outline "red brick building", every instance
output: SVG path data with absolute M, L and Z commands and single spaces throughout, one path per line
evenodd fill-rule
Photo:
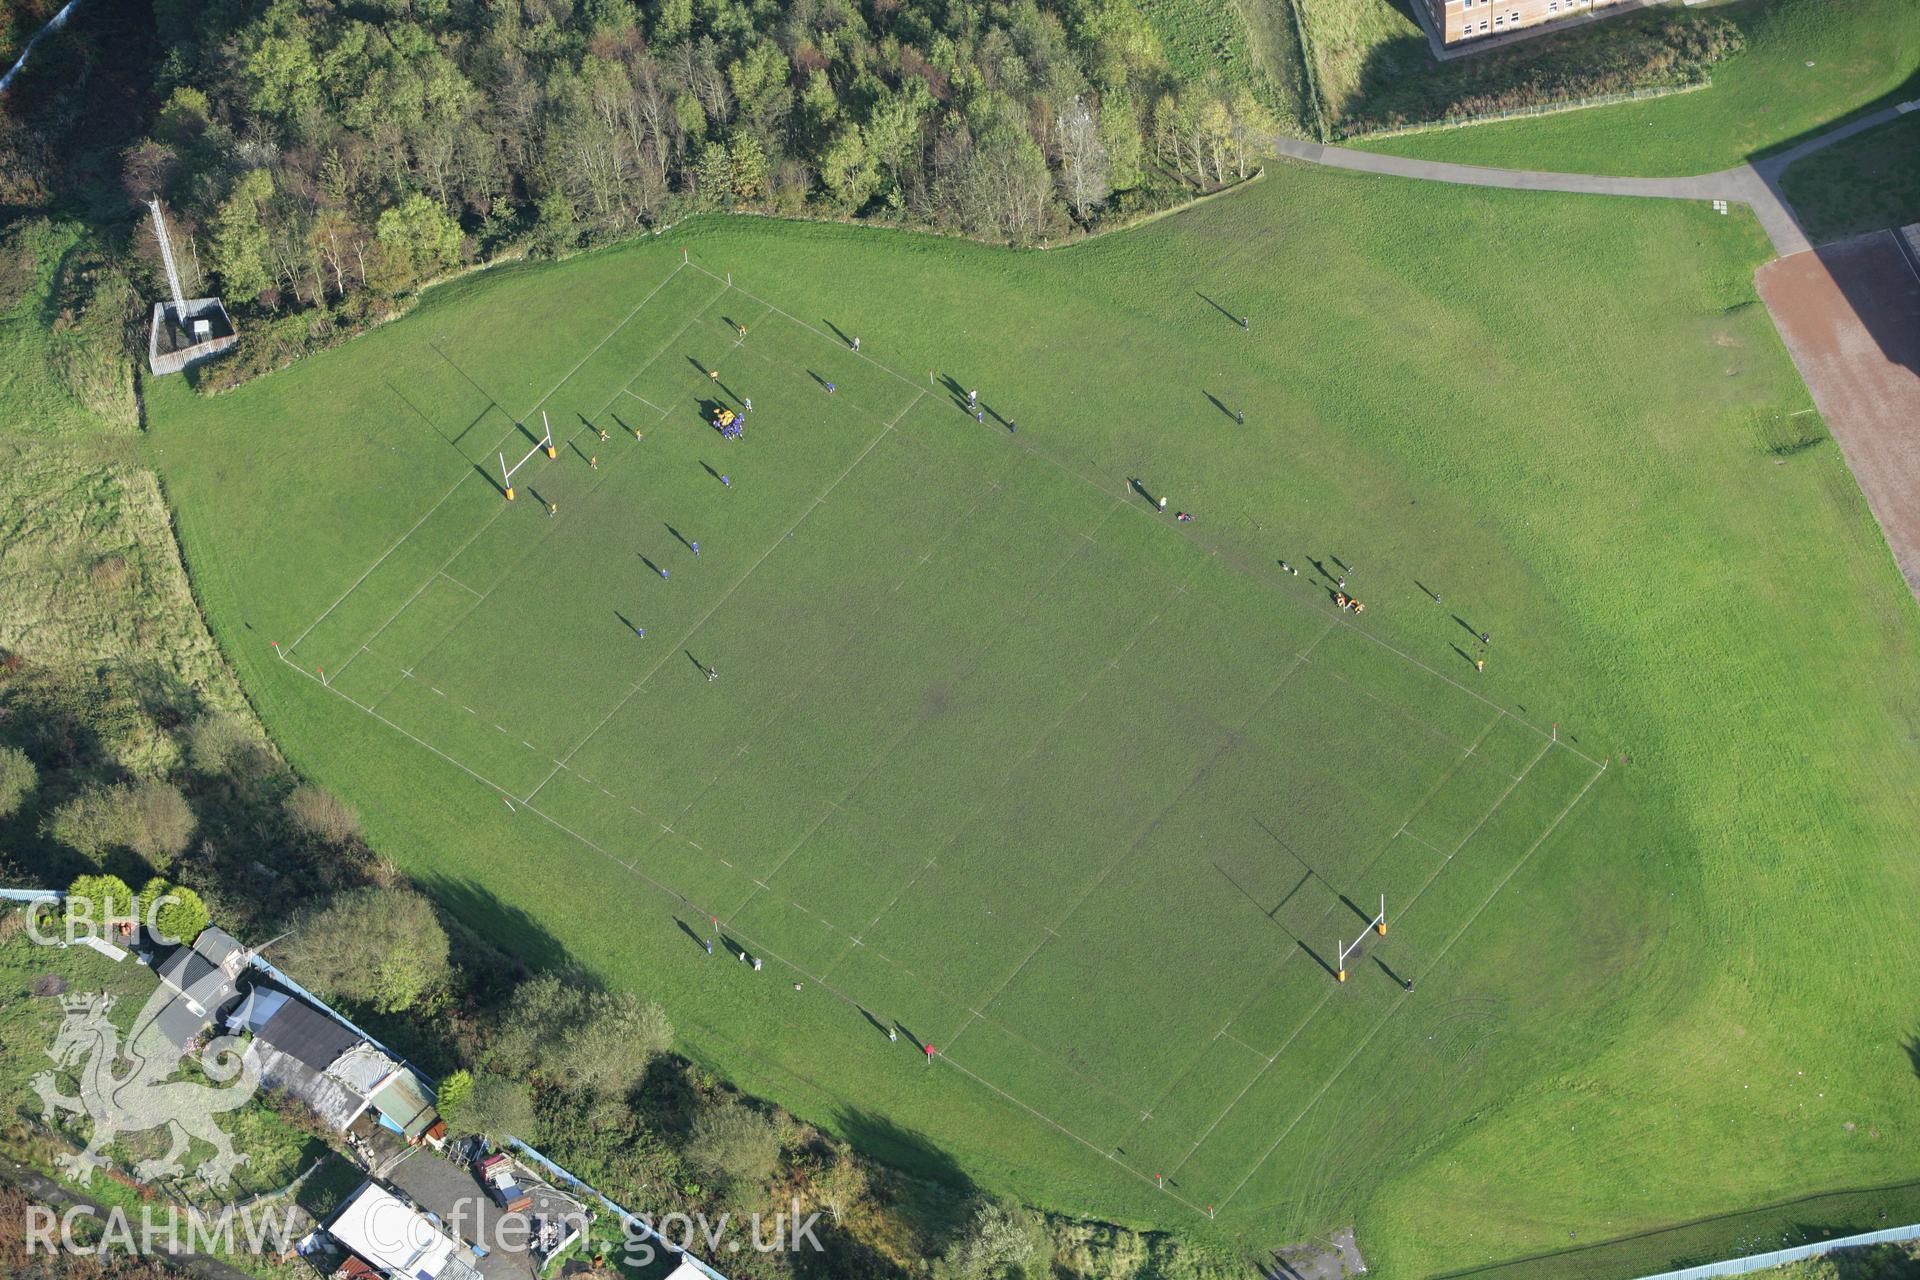
M 1542 28 L 1558 22 L 1611 8 L 1642 7 L 1624 4 L 1622 0 L 1423 0 L 1444 46 L 1451 47 L 1494 36 Z

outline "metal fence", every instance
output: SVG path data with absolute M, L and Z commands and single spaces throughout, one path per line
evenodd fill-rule
M 1920 1223 L 1798 1246 L 1661 1273 L 1639 1280 L 1708 1280 L 1712 1277 L 1736 1276 L 1821 1256 L 1837 1251 L 1888 1243 L 1897 1243 L 1920 1240 Z
M 636 1230 L 645 1238 L 658 1242 L 667 1255 L 683 1258 L 711 1280 L 728 1280 L 723 1275 L 701 1259 L 683 1251 L 659 1234 L 644 1220 L 610 1199 L 591 1185 L 558 1165 L 523 1141 L 508 1135 L 507 1140 L 516 1150 L 577 1191 L 594 1199 L 622 1220 L 629 1230 Z
M 1385 138 L 1458 128 L 1513 119 L 1532 117 L 1659 98 L 1711 87 L 1711 76 L 1703 76 L 1700 80 L 1680 85 L 1648 87 L 1609 94 L 1516 107 L 1492 112 L 1444 116 L 1438 119 L 1385 128 L 1364 130 L 1347 136 L 1345 140 Z

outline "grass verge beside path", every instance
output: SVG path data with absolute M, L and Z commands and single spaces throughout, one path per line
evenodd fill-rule
M 1709 89 L 1660 99 L 1358 143 L 1368 149 L 1426 159 L 1500 167 L 1641 176 L 1686 176 L 1728 168 L 1920 91 L 1920 7 L 1907 0 L 1744 0 L 1708 11 L 1736 21 L 1746 36 L 1747 48 L 1714 66 Z
M 1897 227 L 1920 220 L 1920 110 L 1816 152 L 1795 163 L 1781 176 L 1781 186 L 1809 237 L 1818 245 L 1877 229 Z

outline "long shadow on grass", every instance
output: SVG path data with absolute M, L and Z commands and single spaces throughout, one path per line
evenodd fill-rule
M 1353 912 L 1360 921 L 1367 924 L 1371 924 L 1374 918 L 1372 914 L 1364 910 L 1350 899 L 1346 894 L 1341 893 L 1337 895 L 1340 902 Z
M 1218 302 L 1209 296 L 1196 291 L 1196 295 L 1237 326 L 1240 324 L 1241 317 L 1223 306 Z
M 1306 954 L 1327 973 L 1329 977 L 1337 977 L 1337 970 L 1318 952 L 1311 946 L 1304 941 L 1296 939 L 1296 943 L 1302 952 Z
M 861 1152 L 920 1178 L 936 1182 L 963 1195 L 970 1194 L 974 1188 L 972 1181 L 955 1160 L 922 1133 L 904 1128 L 886 1116 L 864 1110 L 843 1110 L 836 1115 L 833 1127 Z M 911 1047 L 896 1046 L 911 1054 Z
M 565 969 L 573 962 L 568 949 L 521 907 L 505 901 L 477 881 L 447 877 L 419 878 L 419 886 L 445 910 L 473 929 L 481 937 L 513 955 L 532 970 Z

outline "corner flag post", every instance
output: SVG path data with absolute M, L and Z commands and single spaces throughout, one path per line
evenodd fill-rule
M 1339 959 L 1336 974 L 1337 981 L 1343 983 L 1347 980 L 1347 971 L 1345 965 L 1346 946 L 1343 939 L 1337 941 Z
M 510 502 L 514 501 L 516 496 L 514 488 L 511 482 L 511 471 L 505 462 L 504 453 L 500 453 L 499 459 L 503 477 L 503 489 L 506 500 Z
M 552 439 L 550 426 L 546 411 L 542 409 L 543 427 L 543 446 L 549 460 L 557 459 L 557 452 Z
M 1384 936 L 1388 928 L 1387 924 L 1384 892 L 1380 896 L 1380 912 L 1375 922 L 1375 927 L 1378 934 Z

